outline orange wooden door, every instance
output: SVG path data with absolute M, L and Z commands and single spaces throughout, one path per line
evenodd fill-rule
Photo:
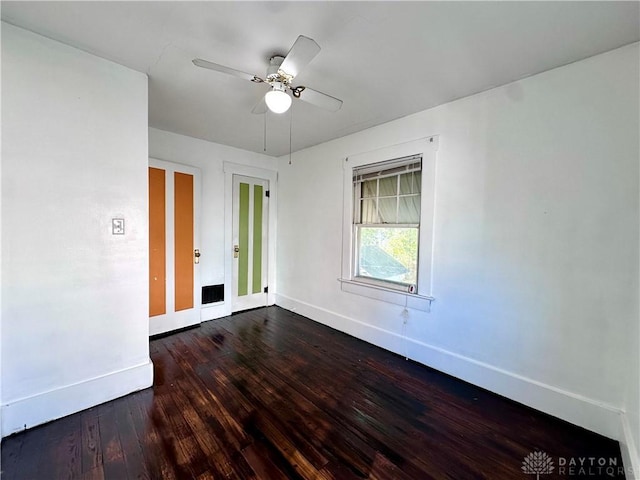
M 150 159 L 149 176 L 149 299 L 150 335 L 167 332 L 200 322 L 200 289 L 198 261 L 195 255 L 198 239 L 199 170 L 193 168 L 162 161 Z

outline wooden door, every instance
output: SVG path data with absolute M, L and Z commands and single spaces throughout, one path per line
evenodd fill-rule
M 268 242 L 268 180 L 234 175 L 233 180 L 233 224 L 232 231 L 234 248 L 233 259 L 233 286 L 232 311 L 238 311 L 267 305 L 267 264 Z
M 198 231 L 198 214 L 200 174 L 197 169 L 177 164 L 150 159 L 149 176 L 149 299 L 150 335 L 166 332 L 199 323 L 200 319 L 200 297 Z

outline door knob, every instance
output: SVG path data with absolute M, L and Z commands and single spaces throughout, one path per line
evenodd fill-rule
M 234 251 L 233 249 L 234 254 L 234 258 L 238 258 L 239 257 L 239 253 L 240 249 L 239 245 L 234 245 Z
M 194 262 L 195 264 L 199 264 L 199 259 L 201 255 L 199 251 L 199 249 L 195 249 L 194 252 Z

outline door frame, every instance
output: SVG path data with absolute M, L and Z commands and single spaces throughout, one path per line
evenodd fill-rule
M 167 197 L 165 209 L 165 222 L 167 235 L 165 247 L 166 255 L 166 293 L 167 299 L 166 314 L 149 317 L 149 335 L 155 335 L 200 323 L 201 299 L 201 277 L 199 264 L 194 264 L 194 274 L 193 309 L 174 312 L 175 275 L 173 262 L 175 243 L 173 199 L 170 203 L 167 198 L 174 195 L 174 172 L 186 173 L 193 175 L 194 207 L 194 249 L 202 250 L 200 246 L 201 231 L 200 227 L 201 217 L 201 172 L 199 168 L 175 162 L 170 162 L 149 157 L 148 167 L 161 169 L 165 170 L 165 190 Z M 173 272 L 170 279 L 169 272 Z
M 225 175 L 225 203 L 224 212 L 225 284 L 224 288 L 225 308 L 225 315 L 231 315 L 233 310 L 233 288 L 233 175 L 245 176 L 268 181 L 270 194 L 268 205 L 268 221 L 267 278 L 268 291 L 267 296 L 267 305 L 275 305 L 275 279 L 276 245 L 277 183 L 277 171 L 228 162 L 224 162 L 223 168 Z

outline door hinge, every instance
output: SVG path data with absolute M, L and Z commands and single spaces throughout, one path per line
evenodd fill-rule
M 266 197 L 270 197 L 270 192 L 269 190 L 265 190 L 265 195 Z
M 266 287 L 264 287 L 264 293 L 268 293 L 268 286 Z

